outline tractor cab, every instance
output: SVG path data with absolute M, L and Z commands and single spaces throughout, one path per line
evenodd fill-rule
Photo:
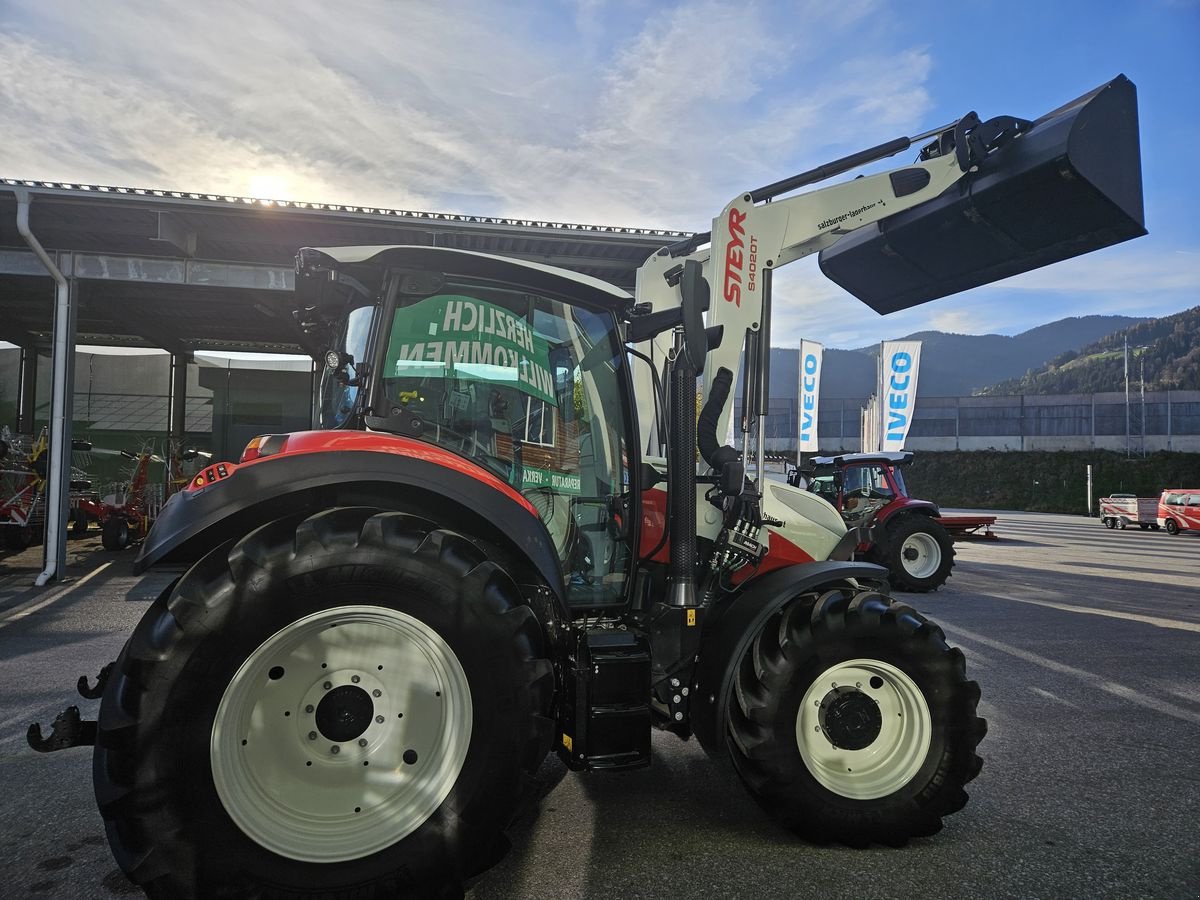
M 798 470 L 792 475 L 793 484 L 807 478 L 809 489 L 831 503 L 842 515 L 848 525 L 864 525 L 874 521 L 884 521 L 899 510 L 919 506 L 933 509 L 933 516 L 938 514 L 934 503 L 909 498 L 901 469 L 913 463 L 914 453 L 905 451 L 850 454 L 828 457 L 813 457 L 802 470 Z
M 536 510 L 549 533 L 563 570 L 569 606 L 595 607 L 624 603 L 634 540 L 629 531 L 630 454 L 637 447 L 617 318 L 632 302 L 626 293 L 596 280 L 514 260 L 421 247 L 303 250 L 298 262 L 298 291 L 305 306 L 298 313 L 310 352 L 322 363 L 316 415 L 320 428 L 365 430 L 413 438 L 453 453 L 520 493 Z

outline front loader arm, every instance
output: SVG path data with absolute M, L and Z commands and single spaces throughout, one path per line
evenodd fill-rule
M 937 197 L 961 178 L 965 171 L 957 153 L 950 151 L 896 169 L 779 200 L 763 195 L 763 191 L 748 192 L 732 200 L 713 221 L 709 247 L 687 248 L 678 256 L 665 247 L 639 268 L 636 290 L 638 303 L 649 303 L 653 311 L 679 306 L 680 292 L 673 274 L 688 258 L 701 263 L 712 294 L 707 324 L 725 326 L 722 344 L 710 352 L 705 370 L 711 375 L 723 367 L 737 374 L 746 331 L 757 333 L 765 353 L 770 345 L 769 291 L 763 289 L 764 282 L 776 268 L 825 249 L 849 232 Z M 653 423 L 653 392 L 638 385 L 639 421 Z M 654 338 L 653 357 L 662 361 L 671 342 L 668 333 Z M 717 435 L 726 435 L 733 402 L 727 401 L 718 420 Z M 911 145 L 911 139 L 898 139 L 904 143 L 898 149 Z

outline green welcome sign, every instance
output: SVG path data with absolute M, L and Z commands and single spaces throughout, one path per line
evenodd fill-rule
M 529 323 L 501 306 L 465 295 L 446 294 L 429 297 L 413 305 L 397 309 L 394 316 L 386 360 L 385 377 L 421 377 L 438 376 L 505 384 L 552 405 L 556 405 L 553 376 L 550 368 L 548 343 L 535 335 Z

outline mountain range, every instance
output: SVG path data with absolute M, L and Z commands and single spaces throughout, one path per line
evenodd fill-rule
M 1002 382 L 1017 379 L 1070 352 L 1077 352 L 1124 329 L 1155 321 L 1125 316 L 1091 316 L 1066 318 L 1014 335 L 967 335 L 933 331 L 916 332 L 899 339 L 923 341 L 918 382 L 918 396 L 965 396 L 981 393 Z M 825 349 L 820 391 L 822 399 L 862 399 L 875 392 L 877 345 L 850 350 Z M 797 391 L 799 351 L 793 348 L 773 348 L 771 355 L 771 394 L 775 397 L 795 397 Z

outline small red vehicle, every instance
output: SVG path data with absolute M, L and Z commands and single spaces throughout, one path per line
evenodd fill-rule
M 1159 500 L 1157 515 L 1157 523 L 1173 536 L 1183 530 L 1200 530 L 1200 488 L 1193 489 L 1168 489 L 1163 491 Z
M 85 512 L 98 520 L 101 526 L 101 537 L 103 548 L 112 551 L 120 551 L 144 537 L 148 530 L 153 516 L 147 493 L 149 463 L 159 458 L 148 450 L 135 454 L 122 449 L 121 455 L 135 462 L 131 478 L 125 490 L 105 498 L 87 508 Z
M 899 589 L 920 592 L 936 590 L 950 577 L 954 562 L 953 540 L 974 539 L 996 539 L 991 527 L 995 521 L 995 516 L 942 516 L 938 507 L 930 501 L 915 499 L 908 495 L 901 470 L 913 462 L 914 455 L 911 451 L 844 454 L 831 457 L 813 457 L 801 470 L 793 470 L 788 480 L 795 486 L 806 486 L 832 504 L 849 526 L 871 526 L 872 540 L 859 545 L 858 554 L 888 568 L 893 585 Z

